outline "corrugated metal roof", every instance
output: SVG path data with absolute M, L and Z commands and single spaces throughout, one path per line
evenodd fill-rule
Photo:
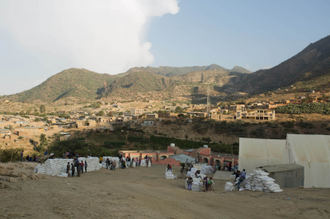
M 170 156 L 170 158 L 172 158 L 181 162 L 181 163 L 185 163 L 188 158 L 188 160 L 189 164 L 191 162 L 195 163 L 195 158 L 192 157 L 185 154 L 180 154 L 178 155 Z
M 262 166 L 262 169 L 270 173 L 277 172 L 287 171 L 300 169 L 304 169 L 304 166 L 296 164 L 279 164 L 277 165 L 272 165 Z

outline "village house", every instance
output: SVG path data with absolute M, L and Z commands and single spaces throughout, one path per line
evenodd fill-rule
M 237 111 L 236 114 L 236 119 L 246 119 L 263 120 L 270 120 L 274 121 L 275 119 L 275 110 L 259 109 L 255 109 L 255 110 Z
M 163 113 L 158 113 L 158 118 L 177 118 L 177 115 L 179 114 L 175 113 L 165 112 Z
M 165 165 L 170 164 L 176 166 L 181 166 L 181 161 L 180 161 L 170 157 L 174 156 L 184 154 L 195 159 L 199 163 L 205 164 L 213 166 L 219 165 L 223 166 L 224 161 L 232 163 L 232 166 L 238 164 L 238 156 L 236 155 L 227 154 L 212 152 L 210 147 L 209 149 L 206 145 L 202 147 L 195 149 L 190 149 L 184 150 L 172 143 L 171 145 L 167 147 L 167 150 L 159 151 L 138 151 L 134 150 L 118 151 L 124 157 L 143 159 L 146 155 L 151 157 L 152 163 L 156 164 Z
M 158 114 L 147 114 L 147 118 L 154 119 L 154 118 L 158 118 Z
M 187 115 L 191 117 L 206 117 L 207 115 L 207 113 L 205 112 L 187 112 Z
M 144 110 L 142 109 L 133 108 L 130 110 L 130 114 L 134 116 L 138 116 L 144 114 Z

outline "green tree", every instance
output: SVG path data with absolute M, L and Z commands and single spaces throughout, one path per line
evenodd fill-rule
M 43 113 L 47 110 L 46 109 L 45 105 L 41 105 L 39 111 L 41 112 L 39 113 Z
M 179 105 L 177 108 L 176 106 L 175 113 L 182 113 L 183 111 L 183 110 Z
M 48 146 L 47 139 L 46 135 L 45 134 L 41 134 L 39 139 L 40 143 L 39 144 L 36 148 L 36 149 L 38 152 L 42 152 L 44 151 L 46 146 Z
M 185 137 L 186 141 L 188 139 L 188 135 L 186 133 Z
M 95 115 L 100 116 L 104 116 L 104 114 L 105 114 L 103 110 L 100 111 Z
M 113 113 L 111 111 L 107 114 L 108 116 L 109 117 L 113 117 Z

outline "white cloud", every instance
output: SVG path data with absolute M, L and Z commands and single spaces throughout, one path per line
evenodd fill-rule
M 261 69 L 269 69 L 273 67 L 270 66 L 265 66 Z
M 147 21 L 154 16 L 162 16 L 168 13 L 175 14 L 179 12 L 178 0 L 46 0 L 13 0 L 0 2 L 0 36 L 7 36 L 0 38 L 0 50 L 2 45 L 11 45 L 17 49 L 6 48 L 0 51 L 0 57 L 7 57 L 6 62 L 1 62 L 0 71 L 10 72 L 13 60 L 28 72 L 39 68 L 31 67 L 31 63 L 40 65 L 40 68 L 49 70 L 53 74 L 67 68 L 76 67 L 89 69 L 94 71 L 113 74 L 126 71 L 129 67 L 150 65 L 155 59 L 150 52 L 151 44 L 144 39 Z M 10 50 L 11 54 L 5 54 Z

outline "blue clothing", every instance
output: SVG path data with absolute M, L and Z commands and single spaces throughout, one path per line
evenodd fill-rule
M 246 177 L 246 172 L 244 171 L 241 172 L 241 176 L 244 180 Z

